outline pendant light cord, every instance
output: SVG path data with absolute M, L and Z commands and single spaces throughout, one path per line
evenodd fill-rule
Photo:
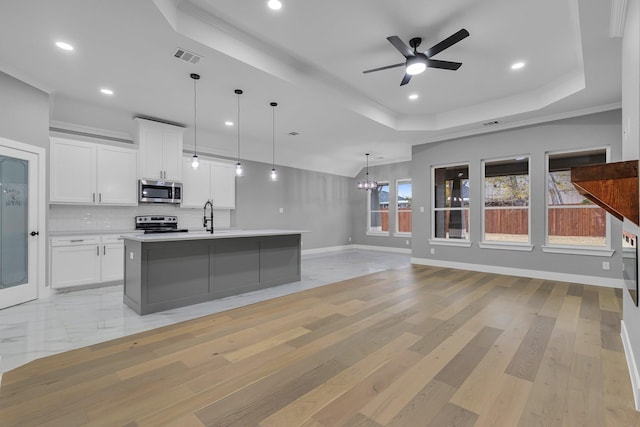
M 278 104 L 272 103 L 272 155 L 272 168 L 275 169 L 275 106 Z
M 194 92 L 194 153 L 197 157 L 197 99 L 196 82 L 197 78 L 193 78 Z
M 237 98 L 237 158 L 237 162 L 240 163 L 240 95 L 243 91 L 236 90 Z
M 197 98 L 196 81 L 200 79 L 200 75 L 195 73 L 191 73 L 190 76 L 193 80 L 194 95 L 193 100 L 194 98 L 194 156 L 197 160 Z

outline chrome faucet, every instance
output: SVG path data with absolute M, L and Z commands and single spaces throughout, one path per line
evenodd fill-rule
M 213 209 L 213 205 L 211 200 L 207 200 L 207 201 L 204 206 L 203 225 L 205 227 L 205 231 L 210 233 L 213 234 L 214 232 L 214 222 Z M 207 206 L 209 206 L 211 210 L 210 211 L 210 215 L 208 219 L 207 217 Z M 210 228 L 206 227 L 209 222 L 210 224 Z

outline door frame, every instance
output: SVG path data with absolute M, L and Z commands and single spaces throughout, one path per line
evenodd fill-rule
M 48 238 L 47 221 L 47 201 L 46 170 L 47 160 L 46 153 L 46 149 L 41 147 L 16 141 L 0 136 L 0 146 L 36 155 L 36 165 L 32 166 L 36 168 L 38 177 L 36 184 L 38 193 L 37 202 L 37 217 L 36 222 L 39 235 L 36 240 L 36 259 L 37 257 L 36 277 L 37 299 L 43 298 L 51 295 L 51 289 L 46 279 L 46 269 L 47 263 L 46 250 Z

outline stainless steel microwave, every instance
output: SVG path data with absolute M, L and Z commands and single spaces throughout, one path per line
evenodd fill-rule
M 144 203 L 161 203 L 180 204 L 182 196 L 182 185 L 180 182 L 159 180 L 139 179 L 139 202 Z

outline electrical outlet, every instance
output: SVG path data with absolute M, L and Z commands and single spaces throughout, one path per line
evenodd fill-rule
M 284 208 L 280 207 L 282 208 L 279 208 L 279 213 L 282 213 L 280 214 L 284 213 Z
M 435 254 L 435 248 L 431 248 L 430 250 L 430 254 L 433 254 L 431 255 Z
M 405 241 L 406 245 L 409 245 L 409 240 L 408 239 Z
M 130 260 L 133 260 L 134 258 L 134 253 L 132 252 L 130 252 Z
M 420 212 L 423 213 L 424 213 L 425 209 L 424 206 L 420 206 Z
M 348 238 L 348 242 L 351 242 L 352 241 L 352 237 L 351 236 Z
M 602 269 L 605 270 L 610 270 L 610 262 L 606 261 L 603 261 L 602 264 Z

